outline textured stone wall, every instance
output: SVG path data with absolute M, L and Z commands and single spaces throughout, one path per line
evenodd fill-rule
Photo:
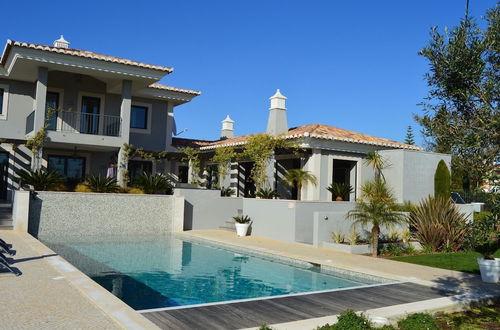
M 166 234 L 173 232 L 182 231 L 184 212 L 184 197 L 159 195 L 106 194 L 90 193 L 44 192 L 38 192 L 30 201 L 30 210 L 28 230 L 33 236 L 43 239 L 67 236 L 137 235 Z

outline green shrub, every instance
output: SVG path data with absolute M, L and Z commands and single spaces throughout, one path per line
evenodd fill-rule
M 343 312 L 338 316 L 337 323 L 331 325 L 327 324 L 321 327 L 316 328 L 319 330 L 371 330 L 372 328 L 370 321 L 363 314 L 359 315 L 352 310 L 347 310 Z
M 451 198 L 451 177 L 450 172 L 444 160 L 440 160 L 436 169 L 434 179 L 434 197 L 441 197 L 447 199 Z
M 19 177 L 19 182 L 21 186 L 27 185 L 32 186 L 34 190 L 43 191 L 48 191 L 53 190 L 63 184 L 64 179 L 62 175 L 55 171 L 51 171 L 40 169 L 41 170 L 29 171 L 24 170 L 18 173 Z
M 438 330 L 442 329 L 431 315 L 423 313 L 417 313 L 409 315 L 404 319 L 398 322 L 398 328 L 402 330 Z
M 221 197 L 230 197 L 234 195 L 234 189 L 233 189 L 229 187 L 225 188 L 226 187 L 222 187 L 221 190 Z
M 261 325 L 259 328 L 259 330 L 271 330 L 273 329 L 268 326 L 264 324 L 265 325 Z
M 119 191 L 119 187 L 115 178 L 105 177 L 90 175 L 85 178 L 83 184 L 93 192 L 100 193 L 114 193 Z
M 405 254 L 412 255 L 417 253 L 416 249 L 413 245 L 408 243 L 403 249 L 403 253 Z
M 394 256 L 399 256 L 403 254 L 404 253 L 404 249 L 402 248 L 397 244 L 393 243 L 388 243 L 390 244 L 386 244 L 380 251 L 380 254 Z
M 159 173 L 155 174 L 143 173 L 136 178 L 135 186 L 140 189 L 144 191 L 144 193 L 149 194 L 163 193 L 166 194 L 172 194 L 172 186 L 167 176 Z
M 494 259 L 494 254 L 500 247 L 500 202 L 497 201 L 494 206 L 491 213 L 484 217 L 475 218 L 471 225 L 471 233 L 470 238 L 471 242 L 470 244 L 475 251 L 483 255 L 484 259 Z
M 272 199 L 280 197 L 277 191 L 270 188 L 261 188 L 263 189 L 259 189 L 256 194 L 256 197 L 263 199 Z

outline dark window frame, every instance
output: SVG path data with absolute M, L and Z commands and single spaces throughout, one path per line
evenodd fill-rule
M 151 109 L 147 106 L 140 105 L 136 105 L 132 104 L 131 109 L 131 115 L 130 128 L 137 129 L 147 130 L 148 128 L 148 123 L 149 109 Z M 134 109 L 135 108 L 140 108 L 145 110 L 144 121 L 144 127 L 134 125 L 134 124 L 132 121 L 132 112 Z
M 61 174 L 67 179 L 72 179 L 70 180 L 78 179 L 82 180 L 85 178 L 86 172 L 86 157 L 80 156 L 57 155 L 56 155 L 48 155 L 47 160 L 47 166 L 50 171 L 49 165 L 50 163 L 50 158 L 60 158 L 64 159 L 64 173 Z M 69 178 L 67 174 L 68 168 L 68 159 L 81 159 L 83 160 L 83 164 L 82 177 L 80 178 Z
M 57 95 L 56 101 L 55 112 L 52 116 L 47 122 L 47 124 L 49 124 L 48 130 L 51 130 L 56 131 L 57 129 L 58 114 L 57 110 L 59 109 L 60 105 L 60 96 L 61 98 L 60 92 L 54 91 L 49 90 L 48 92 L 47 90 L 46 105 L 46 114 L 48 114 L 48 102 L 47 102 L 49 94 L 56 95 Z
M 3 115 L 4 113 L 3 109 L 3 105 L 5 97 L 5 90 L 4 88 L 0 88 L 0 115 Z

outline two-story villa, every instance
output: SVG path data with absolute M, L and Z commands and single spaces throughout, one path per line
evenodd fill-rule
M 0 60 L 0 158 L 0 199 L 11 198 L 11 190 L 16 189 L 15 174 L 18 169 L 37 169 L 42 167 L 59 171 L 69 180 L 79 181 L 87 174 L 106 175 L 113 164 L 119 164 L 125 153 L 124 144 L 131 144 L 149 151 L 171 150 L 174 107 L 193 100 L 200 92 L 158 84 L 158 81 L 174 71 L 169 67 L 148 64 L 126 59 L 70 48 L 69 43 L 62 36 L 50 46 L 8 40 Z M 34 156 L 24 144 L 42 129 L 46 125 L 47 137 L 42 149 L 38 150 Z M 128 163 L 130 176 L 141 170 L 162 171 L 161 167 L 153 170 L 152 166 L 164 166 L 163 162 L 155 163 L 132 160 Z M 125 166 L 118 166 L 116 174 L 120 182 L 124 175 Z M 47 111 L 54 108 L 58 111 Z

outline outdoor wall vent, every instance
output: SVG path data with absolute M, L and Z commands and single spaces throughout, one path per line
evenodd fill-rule
M 55 40 L 53 46 L 59 48 L 69 48 L 69 45 L 70 43 L 64 39 L 63 35 L 61 35 L 61 37 L 57 40 Z

